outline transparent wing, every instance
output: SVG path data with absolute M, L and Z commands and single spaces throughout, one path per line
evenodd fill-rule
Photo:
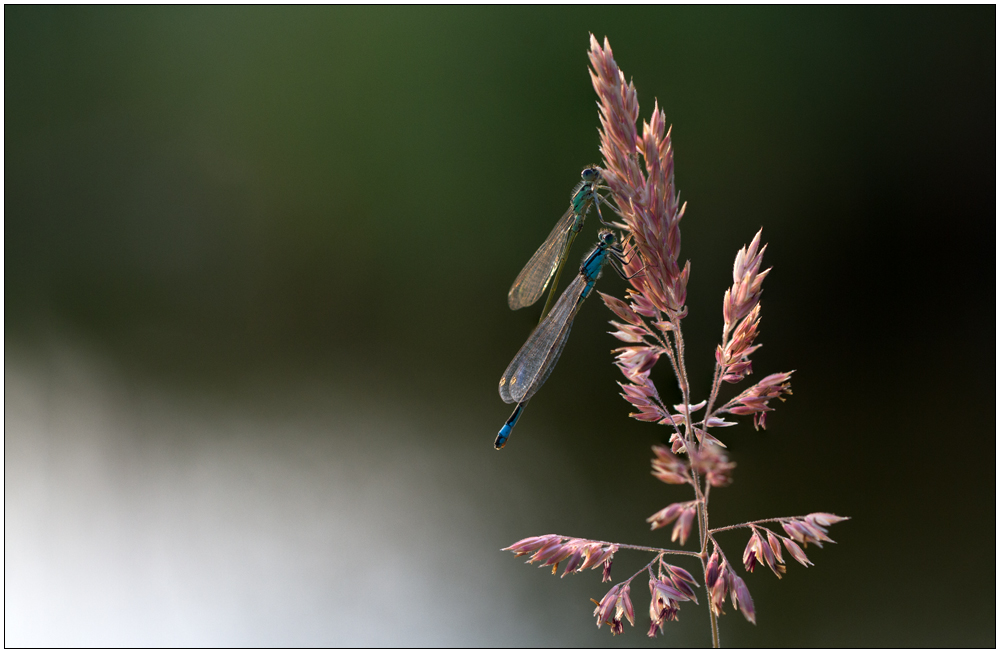
M 579 308 L 581 294 L 588 281 L 579 274 L 562 294 L 549 314 L 536 328 L 508 366 L 500 382 L 499 391 L 501 398 L 507 403 L 519 403 L 528 401 L 545 382 L 558 361 L 569 335 L 573 320 Z
M 508 293 L 508 304 L 513 311 L 534 304 L 542 295 L 557 267 L 576 217 L 571 207 L 559 220 L 549 235 L 517 276 Z

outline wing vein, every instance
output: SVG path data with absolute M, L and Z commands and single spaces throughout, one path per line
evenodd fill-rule
M 508 304 L 511 309 L 516 310 L 534 304 L 542 295 L 557 267 L 568 238 L 570 230 L 575 222 L 576 217 L 571 207 L 557 222 L 547 238 L 532 256 L 514 281 L 508 293 Z

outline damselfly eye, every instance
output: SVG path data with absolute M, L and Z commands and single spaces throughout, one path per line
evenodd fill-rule
M 593 182 L 597 180 L 600 175 L 599 170 L 593 167 L 589 167 L 584 169 L 581 173 L 582 179 L 586 182 Z

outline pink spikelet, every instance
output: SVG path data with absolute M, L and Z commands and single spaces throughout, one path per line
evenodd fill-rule
M 651 119 L 644 123 L 641 138 L 636 129 L 639 109 L 636 91 L 632 83 L 626 84 L 624 75 L 617 66 L 607 39 L 602 46 L 592 34 L 590 51 L 591 79 L 599 100 L 601 128 L 601 150 L 605 164 L 603 176 L 613 198 L 641 254 L 641 262 L 637 256 L 626 269 L 630 275 L 644 266 L 644 272 L 631 280 L 632 286 L 649 302 L 643 307 L 674 315 L 683 314 L 690 266 L 679 267 L 680 237 L 680 221 L 683 214 L 674 185 L 673 152 L 664 112 L 655 104 Z
M 597 627 L 608 625 L 613 636 L 624 633 L 626 623 L 636 626 L 631 583 L 646 571 L 650 596 L 648 637 L 662 635 L 670 622 L 678 620 L 681 604 L 706 598 L 713 646 L 720 646 L 718 619 L 724 615 L 727 601 L 750 623 L 756 624 L 756 609 L 746 581 L 737 573 L 740 561 L 748 575 L 764 566 L 780 579 L 787 573 L 786 556 L 804 567 L 813 566 L 804 549 L 832 542 L 828 528 L 848 518 L 825 512 L 750 521 L 729 526 L 710 528 L 709 500 L 733 482 L 736 465 L 717 432 L 737 425 L 740 417 L 751 417 L 755 429 L 765 428 L 767 415 L 791 394 L 791 371 L 769 374 L 727 399 L 719 399 L 723 389 L 746 382 L 753 374 L 752 356 L 760 347 L 762 285 L 772 268 L 762 269 L 766 249 L 760 229 L 735 255 L 731 284 L 723 293 L 721 341 L 704 359 L 715 371 L 705 400 L 693 399 L 682 331 L 691 265 L 680 263 L 680 223 L 685 211 L 675 186 L 673 145 L 665 114 L 654 101 L 652 115 L 637 128 L 640 113 L 636 90 L 618 67 L 607 39 L 602 44 L 591 34 L 589 54 L 591 80 L 598 97 L 602 170 L 601 202 L 624 221 L 615 225 L 629 232 L 623 239 L 622 264 L 630 285 L 623 299 L 598 292 L 613 316 L 609 333 L 622 344 L 612 351 L 613 361 L 621 373 L 620 394 L 631 406 L 630 418 L 668 428 L 652 447 L 651 473 L 672 496 L 657 505 L 666 506 L 645 518 L 654 539 L 673 548 L 615 543 L 552 534 L 526 538 L 504 549 L 556 573 L 562 564 L 562 576 L 600 567 L 602 582 L 611 582 L 611 566 L 617 552 L 651 552 L 654 558 L 593 602 Z M 728 531 L 750 530 L 741 560 L 729 561 L 719 541 Z M 680 396 L 662 394 L 651 378 L 662 361 L 668 361 Z M 701 564 L 700 580 L 683 568 L 666 562 L 671 555 Z M 687 494 L 677 498 L 678 486 Z
M 721 412 L 727 412 L 734 415 L 755 415 L 755 427 L 765 428 L 764 415 L 774 409 L 768 405 L 770 400 L 776 398 L 784 402 L 784 395 L 791 395 L 790 379 L 793 372 L 788 372 L 769 375 L 756 384 L 746 390 L 730 402 Z
M 770 268 L 758 273 L 767 244 L 758 251 L 762 230 L 759 230 L 749 245 L 739 251 L 734 262 L 733 275 L 733 286 L 726 291 L 724 299 L 724 318 L 726 324 L 733 324 L 740 320 L 750 313 L 758 304 L 762 290 L 761 286 L 764 279 L 770 272 Z

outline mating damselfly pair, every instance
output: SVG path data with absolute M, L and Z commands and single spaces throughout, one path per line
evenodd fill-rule
M 538 300 L 551 280 L 551 289 L 539 323 L 507 368 L 500 380 L 499 393 L 504 402 L 518 405 L 500 430 L 494 444 L 497 450 L 503 448 L 527 403 L 545 382 L 557 363 L 567 340 L 576 314 L 592 291 L 605 263 L 609 262 L 622 278 L 629 278 L 624 271 L 632 253 L 625 250 L 613 230 L 601 229 L 597 245 L 584 259 L 577 277 L 569 284 L 550 311 L 558 280 L 574 239 L 582 228 L 587 212 L 594 206 L 602 223 L 608 226 L 600 212 L 600 203 L 607 200 L 597 191 L 603 188 L 600 170 L 592 166 L 581 171 L 582 180 L 574 190 L 569 208 L 517 277 L 508 294 L 508 305 L 514 310 L 533 304 Z

